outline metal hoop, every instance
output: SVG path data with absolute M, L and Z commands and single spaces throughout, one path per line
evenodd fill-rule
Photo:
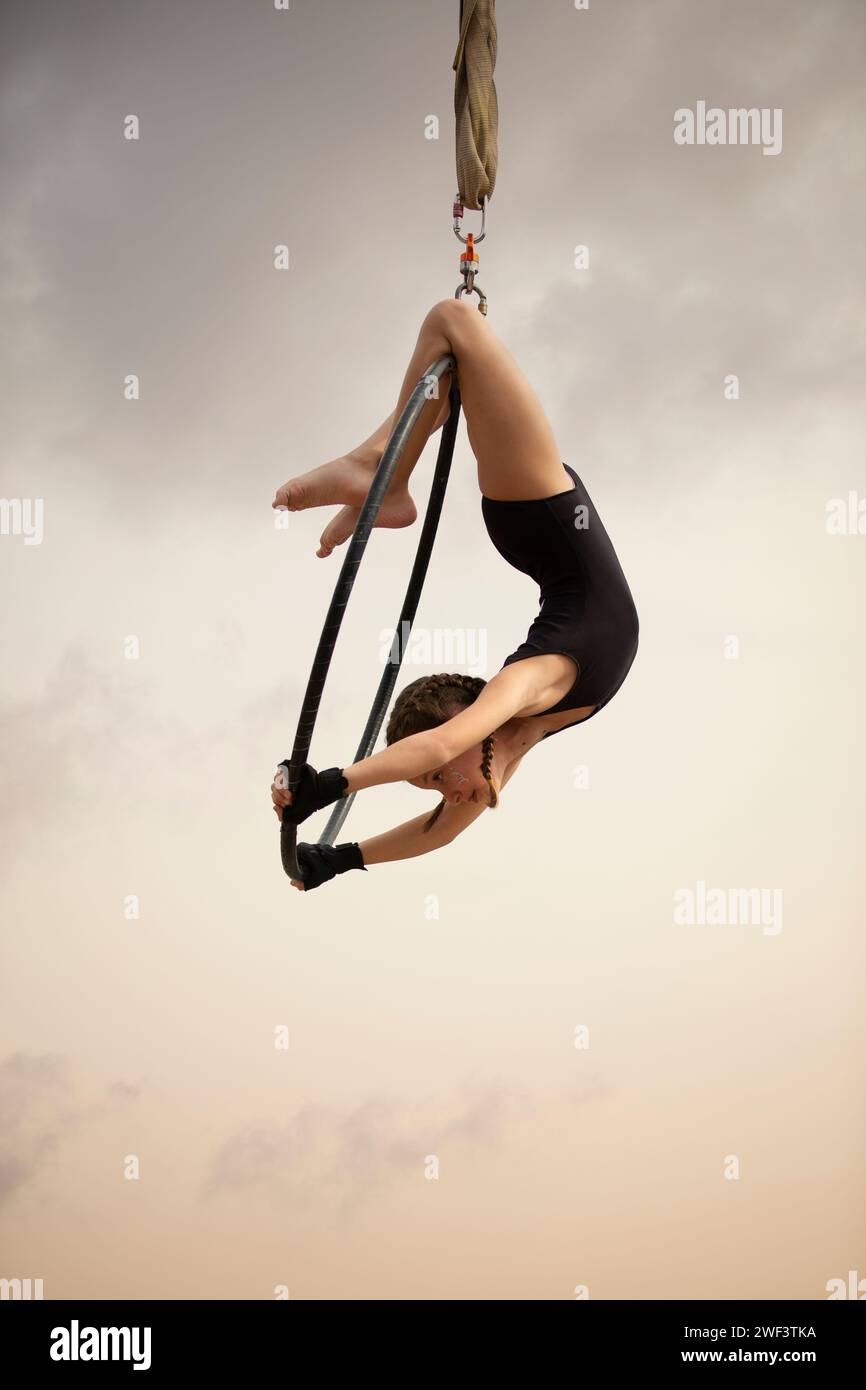
M 370 535 L 394 471 L 421 412 L 429 399 L 429 383 L 457 367 L 456 359 L 450 353 L 435 361 L 417 384 L 393 430 L 366 497 L 329 606 L 304 697 L 289 765 L 288 789 L 294 792 L 308 756 L 325 682 L 351 591 Z M 397 634 L 354 759 L 355 763 L 372 754 L 404 655 L 405 647 L 415 616 L 436 535 L 452 461 L 461 404 L 459 388 L 455 370 L 450 390 L 451 413 L 443 426 L 435 472 L 416 555 L 396 629 Z M 303 881 L 304 876 L 296 857 L 297 827 L 281 820 L 280 844 L 282 865 L 288 877 Z M 354 801 L 355 792 L 338 800 L 317 843 L 332 845 Z

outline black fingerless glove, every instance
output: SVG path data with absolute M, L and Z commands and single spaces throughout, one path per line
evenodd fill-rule
M 337 875 L 353 869 L 366 870 L 358 843 L 345 843 L 335 846 L 329 846 L 325 844 L 309 844 L 301 842 L 296 845 L 296 857 L 303 876 L 304 890 L 306 891 L 319 886 Z
M 318 772 L 308 762 L 302 766 L 300 779 L 292 794 L 292 804 L 282 808 L 282 822 L 297 825 L 315 812 L 335 802 L 348 790 L 348 783 L 340 768 L 334 767 Z M 286 781 L 288 786 L 289 761 L 285 760 L 278 765 L 286 768 Z

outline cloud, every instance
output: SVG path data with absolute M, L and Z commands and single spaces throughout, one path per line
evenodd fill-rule
M 0 1063 L 0 1126 L 4 1133 L 14 1132 L 22 1126 L 37 1105 L 47 1099 L 56 1100 L 68 1094 L 71 1089 L 67 1074 L 67 1061 L 62 1055 L 49 1053 L 38 1055 L 16 1052 Z
M 110 1100 L 119 1104 L 138 1099 L 142 1093 L 142 1086 L 126 1082 L 122 1080 L 117 1080 L 106 1085 L 106 1093 Z
M 3 799 L 2 819 L 32 834 L 33 825 L 44 821 L 47 809 L 72 802 L 93 804 L 101 770 L 128 768 L 134 757 L 147 713 L 147 689 L 130 684 L 122 662 L 98 664 L 78 644 L 64 650 L 42 690 L 32 698 L 3 701 L 0 705 L 5 729 L 3 775 L 7 793 Z
M 63 1107 L 71 1092 L 65 1058 L 58 1054 L 35 1055 L 16 1052 L 0 1063 L 0 1132 L 3 1136 L 3 1147 L 0 1151 L 0 1202 L 36 1176 L 66 1125 Z
M 467 1084 L 457 1096 L 438 1098 L 432 1096 L 408 1106 L 376 1096 L 347 1111 L 325 1106 L 305 1106 L 285 1123 L 241 1127 L 218 1148 L 203 1186 L 206 1196 L 256 1189 L 295 1199 L 304 1210 L 315 1200 L 333 1200 L 344 1217 L 355 1211 L 378 1191 L 420 1174 L 428 1154 L 443 1158 L 458 1148 L 465 1154 L 506 1145 L 509 1132 L 528 1120 L 542 1124 L 549 1112 L 566 1113 L 609 1093 L 611 1084 L 596 1075 L 577 1080 L 563 1091 L 544 1097 L 501 1078 Z
M 75 1098 L 76 1088 L 70 1076 L 70 1061 L 65 1055 L 55 1053 L 35 1054 L 17 1051 L 0 1062 L 0 1132 L 2 1139 L 0 1150 L 0 1204 L 38 1177 L 63 1141 L 76 1131 L 81 1124 L 105 1117 L 138 1096 L 141 1088 L 117 1079 L 106 1086 L 108 1102 L 80 1103 Z

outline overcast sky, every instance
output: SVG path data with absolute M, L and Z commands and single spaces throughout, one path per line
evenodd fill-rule
M 269 504 L 284 480 L 356 445 L 391 411 L 423 314 L 457 287 L 452 89 L 458 6 L 407 0 L 293 0 L 288 13 L 235 0 L 5 4 L 0 39 L 3 148 L 0 496 L 42 503 L 41 544 L 6 525 L 0 543 L 3 584 L 3 1006 L 0 1027 L 0 1219 L 5 1277 L 43 1277 L 46 1297 L 273 1298 L 471 1298 L 667 1298 L 818 1298 L 861 1257 L 863 1233 L 863 1083 L 864 535 L 828 533 L 828 504 L 864 498 L 864 7 L 859 0 L 593 0 L 587 13 L 562 0 L 499 0 L 500 167 L 479 272 L 494 326 L 537 388 L 563 455 L 585 482 L 615 543 L 641 616 L 641 650 L 625 686 L 598 719 L 544 741 L 510 782 L 500 805 L 446 850 L 296 894 L 281 872 L 269 787 L 275 762 L 288 754 L 320 626 L 345 552 L 314 555 L 329 510 L 297 515 L 279 532 Z M 431 641 L 466 641 L 492 677 L 535 617 L 537 591 L 493 550 L 483 526 L 474 464 L 463 427 L 416 630 Z M 310 756 L 317 767 L 352 762 L 416 544 L 418 530 L 374 531 L 346 619 Z M 781 111 L 781 147 L 675 143 L 675 112 L 699 104 Z M 780 922 L 675 923 L 674 894 L 699 885 L 782 891 Z M 436 803 L 397 783 L 358 796 L 343 837 L 361 840 Z M 432 449 L 413 478 L 419 510 L 428 497 Z M 442 664 L 408 660 L 397 687 Z

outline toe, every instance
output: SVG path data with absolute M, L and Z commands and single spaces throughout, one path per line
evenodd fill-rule
M 281 487 L 276 494 L 273 506 L 285 508 L 289 510 L 296 510 L 303 509 L 306 505 L 304 489 L 295 481 L 290 481 Z
M 324 530 L 320 538 L 320 549 L 318 553 L 324 557 L 332 552 L 335 547 L 345 543 L 353 533 L 359 514 L 359 508 L 344 506 Z

